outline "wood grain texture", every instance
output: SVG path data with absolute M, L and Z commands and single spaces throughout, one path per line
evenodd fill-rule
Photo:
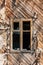
M 0 42 L 1 42 L 0 44 L 0 48 L 1 48 L 1 45 L 2 45 L 3 47 L 2 47 L 2 49 L 0 49 L 0 54 L 3 53 L 5 54 L 5 51 L 6 53 L 8 52 L 9 54 L 6 55 L 8 62 L 5 63 L 5 61 L 4 62 L 5 64 L 4 65 L 8 64 L 8 65 L 29 65 L 30 64 L 36 65 L 36 59 L 39 59 L 39 63 L 40 63 L 40 65 L 43 65 L 43 0 L 16 0 L 15 4 L 12 0 L 5 0 L 5 6 L 2 9 L 0 9 L 0 22 L 3 24 L 4 21 L 4 24 L 6 24 L 6 26 L 4 26 L 8 28 L 8 26 L 12 26 L 12 22 L 17 20 L 30 19 L 31 18 L 33 23 L 33 17 L 35 16 L 32 14 L 37 13 L 38 15 L 37 19 L 35 20 L 35 28 L 38 32 L 37 38 L 38 38 L 38 51 L 37 51 L 37 48 L 36 51 L 37 51 L 37 53 L 35 51 L 33 55 L 31 54 L 32 52 L 30 51 L 31 53 L 28 52 L 27 54 L 24 50 L 25 53 L 21 53 L 20 51 L 16 52 L 15 53 L 11 50 L 12 47 L 11 47 L 12 45 L 11 45 L 12 39 L 10 37 L 12 36 L 9 37 L 9 35 L 11 35 L 13 33 L 11 32 L 11 27 L 10 28 L 9 30 L 11 32 L 11 34 L 8 35 L 9 38 L 10 38 L 10 41 L 8 41 L 8 44 L 10 42 L 9 47 L 10 47 L 10 52 L 6 45 L 7 45 L 6 35 L 7 36 L 6 29 L 5 32 L 1 34 L 3 35 L 3 39 L 1 39 L 1 35 L 0 35 Z M 40 54 L 39 54 L 40 56 L 39 57 L 35 57 L 35 52 L 37 56 L 37 53 L 39 53 L 40 52 Z M 2 3 L 2 0 L 0 0 L 0 3 Z M 2 31 L 3 31 L 3 27 L 2 27 Z M 32 30 L 33 30 L 33 27 L 32 27 Z M 1 28 L 0 28 L 0 31 L 1 31 Z M 3 46 L 3 43 L 4 43 L 4 46 Z M 5 41 L 3 42 L 3 40 Z M 31 40 L 31 42 L 33 41 Z M 12 6 L 12 5 L 14 5 Z M 3 9 L 4 8 L 4 9 Z M 3 11 L 3 12 L 2 11 Z M 6 23 L 5 23 L 6 22 Z M 1 25 L 1 24 L 0 24 Z M 22 33 L 21 33 L 22 34 Z M 5 39 L 5 40 L 4 39 Z M 1 41 L 2 41 L 2 42 Z M 1 44 L 2 43 L 2 44 Z M 7 49 L 6 49 L 7 48 Z M 16 53 L 17 53 L 17 54 Z M 2 65 L 3 65 L 3 64 Z

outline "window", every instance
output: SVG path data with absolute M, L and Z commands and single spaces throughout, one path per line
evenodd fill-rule
M 12 48 L 15 50 L 30 50 L 31 48 L 31 20 L 22 20 L 18 21 L 18 20 L 12 23 L 13 24 L 12 29 Z
M 19 22 L 14 22 L 13 25 L 13 29 L 15 30 L 19 30 Z
M 23 49 L 31 50 L 30 49 L 30 32 L 23 32 Z
M 20 33 L 18 32 L 13 32 L 13 49 L 17 50 L 18 49 L 20 48 Z
M 23 22 L 23 30 L 30 30 L 30 22 L 24 21 Z
M 32 22 L 28 21 L 23 21 L 23 49 L 31 50 L 30 49 L 30 32 L 31 34 L 30 29 L 30 23 Z

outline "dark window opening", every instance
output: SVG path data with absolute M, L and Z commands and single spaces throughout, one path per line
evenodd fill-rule
M 18 49 L 20 48 L 20 32 L 13 32 L 13 49 L 17 50 Z
M 23 30 L 30 30 L 30 21 L 28 22 L 29 21 L 24 21 L 23 24 Z
M 13 29 L 15 30 L 19 30 L 19 22 L 14 22 L 13 25 Z
M 30 49 L 30 32 L 23 32 L 23 49 L 31 50 Z

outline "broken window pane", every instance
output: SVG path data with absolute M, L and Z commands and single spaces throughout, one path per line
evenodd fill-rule
M 30 49 L 30 32 L 23 32 L 23 49 L 31 50 Z
M 13 49 L 17 50 L 18 49 L 20 48 L 20 32 L 13 32 Z

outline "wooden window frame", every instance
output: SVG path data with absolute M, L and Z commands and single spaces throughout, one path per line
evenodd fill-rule
M 20 51 L 24 51 L 23 48 L 23 37 L 22 39 L 23 35 L 23 20 L 25 22 L 26 21 L 30 21 L 31 22 L 30 25 L 30 40 L 31 38 L 30 42 L 30 51 L 32 48 L 32 19 L 17 19 L 11 22 L 11 50 L 14 51 L 19 52 Z M 19 24 L 20 30 L 14 30 L 16 31 L 20 31 L 20 50 L 14 50 L 13 47 L 13 35 L 12 37 L 13 31 L 13 22 L 19 22 Z M 25 50 L 28 51 L 29 51 L 29 50 Z M 28 30 L 27 29 L 27 31 L 28 31 Z

